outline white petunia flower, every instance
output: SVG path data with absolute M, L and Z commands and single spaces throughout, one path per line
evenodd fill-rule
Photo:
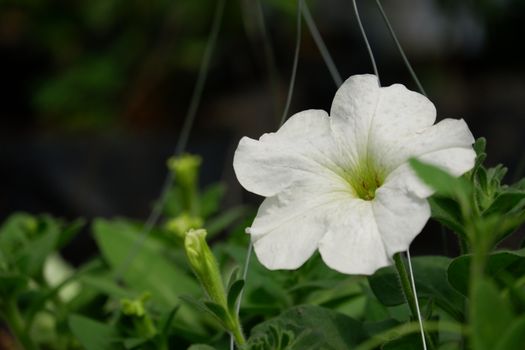
M 247 230 L 251 235 L 255 251 L 261 263 L 270 269 L 294 269 L 300 267 L 318 248 L 325 264 L 338 271 L 350 274 L 371 274 L 379 268 L 390 264 L 391 258 L 395 253 L 407 250 L 412 240 L 423 228 L 430 216 L 430 208 L 426 199 L 433 192 L 417 178 L 407 161 L 412 157 L 441 167 L 457 177 L 473 167 L 475 156 L 472 146 L 474 139 L 464 120 L 446 119 L 434 125 L 436 114 L 435 106 L 425 97 L 398 84 L 381 88 L 375 75 L 357 75 L 349 78 L 338 90 L 333 101 L 330 116 L 323 110 L 308 110 L 295 114 L 275 133 L 264 134 L 259 140 L 242 137 L 235 154 L 233 166 L 239 182 L 249 191 L 265 197 L 251 228 Z

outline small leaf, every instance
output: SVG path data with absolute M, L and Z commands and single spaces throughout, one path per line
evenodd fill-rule
M 208 312 L 204 303 L 203 302 L 203 301 L 197 299 L 191 296 L 187 295 L 181 295 L 179 298 L 180 300 L 193 307 L 199 310 L 204 312 Z
M 229 290 L 234 282 L 235 282 L 240 278 L 239 273 L 240 275 L 240 268 L 239 266 L 235 266 L 230 273 L 230 275 L 227 281 L 227 289 Z
M 411 159 L 410 164 L 418 176 L 429 186 L 435 190 L 437 194 L 452 198 L 458 199 L 463 206 L 468 205 L 468 199 L 472 190 L 471 185 L 464 179 L 455 177 L 438 167 L 418 161 L 417 159 Z
M 501 335 L 501 340 L 496 344 L 495 350 L 523 350 L 525 342 L 525 317 L 521 317 L 513 322 L 507 330 Z
M 113 271 L 120 272 L 125 283 L 136 292 L 141 293 L 147 290 L 152 296 L 152 303 L 165 308 L 172 308 L 178 303 L 180 294 L 199 294 L 199 288 L 196 280 L 191 277 L 182 266 L 176 263 L 167 252 L 167 248 L 163 242 L 151 235 L 137 245 L 136 241 L 140 239 L 141 228 L 133 225 L 129 222 L 122 220 L 115 220 L 111 221 L 98 219 L 93 224 L 95 239 L 104 259 L 109 264 Z M 191 327 L 194 331 L 200 330 L 204 331 L 199 316 L 186 309 L 181 309 L 179 321 Z M 129 255 L 135 252 L 134 256 Z
M 95 289 L 99 292 L 117 299 L 124 298 L 130 298 L 137 294 L 125 289 L 118 285 L 115 281 L 114 276 L 107 274 L 106 275 L 100 274 L 89 274 L 80 276 L 80 280 L 86 287 L 90 287 Z
M 26 274 L 34 277 L 42 274 L 45 258 L 55 250 L 59 236 L 59 230 L 58 226 L 52 225 L 46 228 L 45 231 L 40 234 L 25 245 L 18 254 L 18 258 L 16 262 L 17 266 Z
M 11 272 L 0 272 L 0 300 L 4 299 L 4 300 L 16 295 L 27 288 L 28 282 L 29 282 L 27 277 Z
M 217 183 L 212 185 L 205 189 L 200 198 L 200 216 L 207 219 L 210 215 L 215 213 L 219 208 L 219 204 L 225 193 L 226 189 L 225 185 L 221 183 Z
M 124 280 L 138 292 L 149 291 L 155 302 L 171 307 L 178 302 L 178 294 L 186 293 L 191 294 L 197 293 L 198 289 L 197 283 L 180 267 L 169 260 L 165 252 L 164 244 L 150 235 L 138 248 L 137 241 L 142 230 L 123 220 L 110 221 L 99 219 L 94 222 L 95 238 L 104 258 L 114 270 L 126 268 L 123 275 Z M 138 254 L 128 261 L 130 253 L 136 250 Z M 123 266 L 124 262 L 128 266 Z
M 160 335 L 161 339 L 164 340 L 168 338 L 170 330 L 171 327 L 176 314 L 179 311 L 180 305 L 175 306 L 177 307 L 172 308 L 172 310 L 168 312 L 169 313 L 161 318 L 160 325 L 161 332 Z
M 485 152 L 486 146 L 486 138 L 484 137 L 480 137 L 476 139 L 474 144 L 473 147 L 477 155 L 483 154 Z
M 493 252 L 488 256 L 485 271 L 486 275 L 490 277 L 495 277 L 505 272 L 513 276 L 519 277 L 525 275 L 525 248 L 515 251 L 505 251 Z M 468 295 L 468 277 L 470 269 L 471 255 L 463 255 L 453 260 L 448 267 L 448 280 L 450 283 L 457 291 L 466 296 Z
M 148 342 L 148 339 L 140 338 L 127 338 L 123 340 L 123 344 L 126 349 L 138 349 L 139 346 L 144 344 Z
M 221 214 L 208 221 L 205 226 L 207 230 L 210 237 L 221 232 L 223 230 L 227 228 L 235 222 L 243 217 L 247 212 L 246 207 L 235 207 L 221 213 Z
M 423 345 L 421 340 L 421 336 L 418 332 L 414 334 L 410 334 L 388 342 L 384 344 L 381 348 L 383 350 L 419 350 L 423 349 Z
M 225 324 L 227 324 L 229 319 L 228 314 L 224 307 L 214 302 L 210 301 L 205 301 L 203 302 L 209 312 L 216 317 Z
M 464 298 L 451 286 L 447 279 L 447 269 L 451 261 L 449 258 L 436 256 L 426 256 L 424 257 L 417 257 L 412 259 L 413 271 L 419 298 L 432 298 L 437 305 L 456 319 L 456 320 L 463 321 Z M 393 306 L 405 303 L 405 298 L 402 292 L 397 272 L 393 266 L 382 268 L 368 278 L 369 283 L 372 290 L 381 303 L 387 306 Z
M 217 350 L 217 349 L 209 345 L 205 344 L 193 344 L 195 345 L 191 345 L 187 350 Z
M 485 152 L 486 143 L 486 139 L 482 137 L 479 137 L 475 142 L 473 146 L 474 150 L 475 150 L 476 154 L 475 164 L 473 168 L 470 172 L 471 176 L 471 179 L 476 179 L 477 177 L 478 170 L 481 168 L 483 163 L 487 156 Z
M 493 350 L 495 346 L 501 338 L 501 336 L 509 327 L 513 319 L 511 308 L 507 301 L 500 296 L 496 287 L 489 280 L 483 279 L 475 283 L 473 298 L 471 302 L 472 312 L 472 331 L 471 335 L 473 348 L 477 350 Z
M 317 306 L 305 305 L 295 307 L 286 311 L 277 317 L 262 323 L 253 328 L 246 346 L 247 349 L 297 350 L 312 349 L 353 349 L 367 337 L 361 323 L 343 314 Z
M 510 190 L 510 191 L 503 192 L 496 197 L 492 203 L 483 213 L 484 216 L 495 214 L 505 214 L 510 211 L 517 207 L 521 209 L 525 203 L 525 191 Z
M 231 314 L 235 314 L 235 305 L 238 298 L 244 287 L 244 281 L 245 280 L 239 279 L 232 284 L 228 291 L 227 296 L 227 302 L 228 308 Z
M 123 347 L 118 344 L 121 340 L 113 327 L 79 315 L 71 315 L 68 320 L 69 326 L 73 334 L 79 341 L 84 348 L 88 350 L 107 350 L 120 349 Z
M 62 228 L 59 236 L 56 248 L 58 249 L 63 247 L 69 243 L 81 230 L 86 224 L 86 221 L 83 219 L 78 219 L 68 224 Z
M 433 218 L 459 235 L 464 238 L 466 236 L 460 213 L 461 212 L 458 203 L 450 198 L 442 197 L 435 195 L 429 198 L 429 203 L 431 206 L 431 214 L 432 218 Z

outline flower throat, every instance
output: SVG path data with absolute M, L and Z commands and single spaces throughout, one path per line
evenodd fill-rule
M 369 201 L 374 199 L 376 190 L 384 183 L 384 175 L 368 162 L 364 164 L 356 167 L 346 172 L 345 177 L 346 180 L 350 185 L 358 198 Z

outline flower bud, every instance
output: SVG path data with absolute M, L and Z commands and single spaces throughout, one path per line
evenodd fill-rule
M 199 229 L 197 230 L 191 230 L 186 234 L 185 241 L 185 248 L 187 257 L 191 267 L 199 280 L 203 288 L 211 300 L 221 305 L 226 306 L 226 295 L 219 268 L 216 260 L 207 243 L 205 238 L 207 233 L 205 229 Z
M 157 334 L 157 330 L 153 322 L 149 316 L 147 312 L 144 303 L 150 298 L 151 294 L 146 292 L 143 295 L 136 299 L 121 299 L 121 308 L 122 314 L 126 316 L 125 319 L 131 322 L 132 328 L 132 332 L 140 337 L 149 338 L 153 337 Z
M 190 216 L 186 211 L 180 215 L 167 221 L 165 225 L 166 230 L 178 237 L 184 239 L 187 232 L 191 229 L 197 229 L 203 227 L 203 220 L 199 217 L 194 216 Z
M 176 183 L 177 183 L 184 188 L 194 188 L 197 182 L 200 166 L 202 161 L 200 156 L 185 154 L 181 156 L 169 158 L 167 164 L 170 171 L 174 174 Z
M 137 299 L 128 299 L 126 298 L 121 300 L 121 309 L 123 314 L 128 316 L 132 316 L 143 317 L 146 313 L 145 309 L 144 304 L 150 297 L 150 293 L 145 293 Z

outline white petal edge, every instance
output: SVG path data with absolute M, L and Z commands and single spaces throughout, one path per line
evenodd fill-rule
M 342 148 L 354 151 L 353 157 L 358 159 L 368 155 L 370 144 L 377 143 L 384 145 L 424 128 L 431 126 L 435 122 L 436 114 L 436 109 L 430 100 L 417 92 L 411 91 L 401 84 L 396 84 L 386 87 L 380 87 L 376 75 L 354 75 L 345 81 L 335 94 L 330 113 L 332 129 Z
M 376 197 L 372 202 L 372 206 L 376 223 L 387 253 L 390 257 L 399 252 L 406 251 L 415 237 L 421 232 L 430 217 L 431 213 L 429 204 L 427 200 L 416 196 L 399 189 L 387 186 L 383 186 L 376 191 Z
M 260 262 L 269 269 L 295 269 L 302 265 L 317 249 L 319 240 L 324 236 L 327 231 L 328 217 L 339 204 L 342 198 L 346 199 L 348 197 L 336 192 L 323 195 L 314 194 L 310 195 L 298 189 L 285 194 L 265 199 L 260 207 L 252 226 L 247 231 L 251 236 L 255 252 Z
M 323 261 L 331 268 L 342 273 L 368 275 L 372 274 L 379 268 L 390 265 L 390 260 L 386 253 L 376 222 L 370 201 L 356 200 L 343 203 L 333 210 L 329 218 L 329 230 L 319 242 L 319 248 Z
M 297 180 L 316 175 L 328 171 L 324 166 L 323 161 L 329 162 L 339 157 L 327 153 L 336 149 L 334 146 L 330 128 L 328 115 L 323 110 L 307 110 L 294 115 L 275 133 L 264 134 L 258 141 L 244 136 L 240 141 L 234 155 L 233 166 L 238 180 L 245 189 L 256 194 L 267 197 L 274 196 Z
M 473 168 L 476 156 L 475 151 L 471 148 L 451 148 L 425 154 L 415 158 L 421 161 L 441 168 L 453 176 L 460 176 Z M 432 195 L 434 191 L 421 181 L 409 164 L 405 163 L 389 174 L 385 181 L 384 186 L 388 186 L 392 188 L 396 188 L 402 191 L 408 192 L 413 194 L 420 198 L 426 198 Z
M 380 167 L 390 172 L 413 157 L 423 157 L 427 154 L 443 150 L 460 148 L 471 149 L 474 142 L 474 138 L 466 123 L 463 119 L 444 119 L 438 123 L 429 127 L 417 131 L 408 136 L 402 136 L 385 144 L 381 142 L 373 142 L 370 146 L 370 151 Z

